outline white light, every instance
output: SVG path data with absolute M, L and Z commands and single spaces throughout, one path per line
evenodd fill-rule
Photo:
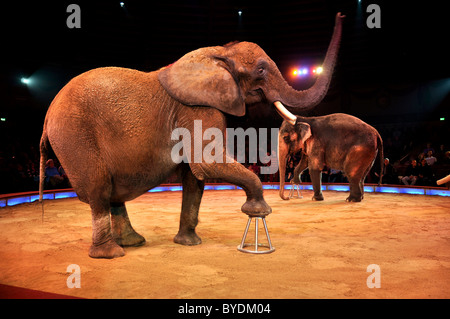
M 239 17 L 240 16 L 242 15 L 242 11 L 240 9 L 238 12 Z
M 120 6 L 123 7 L 124 7 L 125 3 L 124 2 L 120 2 Z
M 27 78 L 22 77 L 21 80 L 21 82 L 24 84 L 28 84 L 26 85 L 30 84 L 31 80 Z

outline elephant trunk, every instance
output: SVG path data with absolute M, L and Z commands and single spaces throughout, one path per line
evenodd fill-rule
M 336 17 L 336 22 L 332 38 L 328 48 L 324 62 L 322 66 L 323 71 L 322 72 L 312 87 L 303 91 L 298 91 L 293 88 L 285 81 L 282 87 L 284 87 L 274 98 L 272 102 L 280 101 L 288 106 L 304 111 L 313 107 L 320 103 L 326 95 L 329 87 L 334 69 L 337 59 L 341 39 L 342 29 L 342 20 L 345 16 L 338 13 Z
M 284 200 L 289 200 L 289 198 L 284 196 L 285 173 L 286 171 L 286 161 L 288 153 L 288 146 L 284 142 L 279 135 L 278 150 L 278 155 L 279 171 L 280 183 L 279 192 L 279 196 Z

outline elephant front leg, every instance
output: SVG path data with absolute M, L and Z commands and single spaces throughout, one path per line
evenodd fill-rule
M 321 170 L 313 169 L 310 168 L 310 175 L 314 192 L 312 199 L 313 200 L 321 201 L 324 200 L 323 193 L 322 195 L 321 182 L 322 174 Z
M 145 244 L 145 238 L 136 232 L 131 225 L 127 212 L 126 208 L 124 203 L 111 203 L 111 218 L 112 236 L 114 240 L 118 245 L 123 246 L 140 246 Z
M 217 178 L 241 187 L 246 192 L 247 200 L 241 208 L 242 212 L 243 212 L 250 216 L 257 217 L 265 216 L 271 213 L 272 209 L 265 201 L 263 197 L 263 193 L 262 184 L 258 177 L 252 172 L 239 163 L 233 160 L 233 162 L 227 163 L 213 163 L 209 164 L 203 163 L 198 164 L 194 163 L 190 164 L 192 171 L 197 178 L 202 180 L 205 178 Z
M 205 182 L 197 179 L 196 178 L 188 167 L 183 170 L 182 177 L 183 192 L 182 195 L 182 206 L 181 210 L 179 230 L 177 234 L 174 238 L 174 242 L 183 245 L 197 245 L 202 243 L 201 238 L 196 234 L 195 229 L 198 223 L 198 214 L 201 201 L 203 194 Z
M 308 169 L 308 159 L 307 155 L 304 154 L 303 153 L 300 161 L 296 167 L 295 166 L 293 180 L 294 184 L 301 184 L 300 175 L 307 167 Z

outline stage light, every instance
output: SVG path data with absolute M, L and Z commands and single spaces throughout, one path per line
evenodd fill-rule
M 301 71 L 301 74 L 305 75 L 308 74 L 308 69 L 307 68 L 303 68 Z
M 440 120 L 441 121 L 445 121 L 445 117 L 441 117 Z
M 298 70 L 296 69 L 294 70 L 293 70 L 292 74 L 295 76 L 299 75 L 298 74 Z
M 3 117 L 1 118 L 0 119 L 1 122 L 6 122 L 6 118 Z
M 120 2 L 120 6 L 123 8 L 125 4 L 124 2 Z
M 242 11 L 240 9 L 238 12 L 239 17 L 240 16 L 242 16 Z
M 316 74 L 321 74 L 323 72 L 323 68 L 321 67 L 317 67 L 316 70 Z
M 26 78 L 22 77 L 21 80 L 22 83 L 27 85 L 31 83 L 31 80 L 28 78 Z

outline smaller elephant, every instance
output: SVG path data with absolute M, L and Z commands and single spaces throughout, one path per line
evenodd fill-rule
M 372 166 L 378 153 L 381 165 L 381 173 L 383 169 L 383 142 L 377 130 L 356 117 L 340 113 L 317 117 L 305 117 L 295 116 L 295 122 L 293 114 L 284 120 L 280 128 L 278 149 L 279 153 L 280 185 L 280 197 L 285 200 L 290 199 L 284 196 L 284 191 L 286 160 L 287 154 L 294 154 L 302 150 L 302 158 L 294 171 L 294 183 L 299 183 L 299 174 L 308 167 L 314 191 L 313 200 L 323 200 L 321 185 L 321 172 L 324 166 L 335 169 L 342 170 L 348 178 L 350 187 L 350 194 L 346 200 L 350 202 L 358 202 L 363 199 L 364 191 L 364 180 Z

